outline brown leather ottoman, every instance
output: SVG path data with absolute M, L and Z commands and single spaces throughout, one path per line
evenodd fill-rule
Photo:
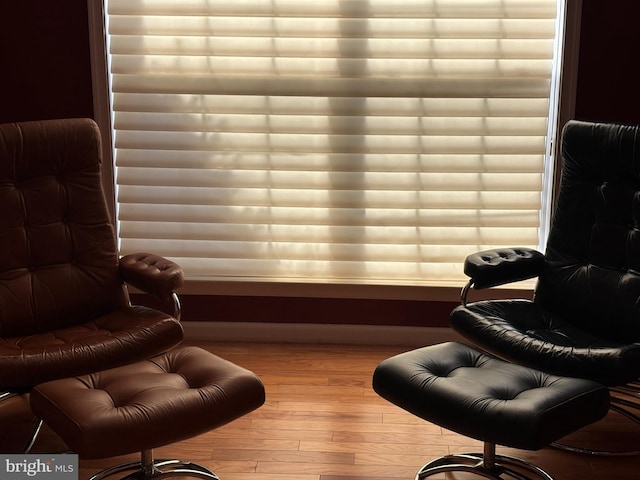
M 92 374 L 52 381 L 36 386 L 31 393 L 30 400 L 33 413 L 44 420 L 81 459 L 104 458 L 141 451 L 141 461 L 115 466 L 97 474 L 91 479 L 96 480 L 129 470 L 140 470 L 135 478 L 147 479 L 178 474 L 201 478 L 218 479 L 216 474 L 197 464 L 175 460 L 155 461 L 151 449 L 201 434 L 228 423 L 256 409 L 264 403 L 265 395 L 263 384 L 254 373 L 197 347 L 183 347 L 148 360 Z

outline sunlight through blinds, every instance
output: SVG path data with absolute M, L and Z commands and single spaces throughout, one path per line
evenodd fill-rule
M 121 247 L 122 253 L 150 250 L 180 262 L 188 278 L 457 285 L 463 281 L 462 261 L 469 252 L 500 246 L 538 246 L 557 11 L 556 0 L 224 0 L 108 0 L 108 13 Z

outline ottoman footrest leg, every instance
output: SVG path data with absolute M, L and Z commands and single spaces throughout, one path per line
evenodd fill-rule
M 177 460 L 167 459 L 154 460 L 152 451 L 149 450 L 141 452 L 141 461 L 134 461 L 113 466 L 99 472 L 92 476 L 89 480 L 102 480 L 112 476 L 126 472 L 131 472 L 120 480 L 151 480 L 174 476 L 180 476 L 205 479 L 210 480 L 220 480 L 216 474 L 208 469 L 196 463 Z
M 447 455 L 435 459 L 423 466 L 416 475 L 415 480 L 422 480 L 439 473 L 452 472 L 466 472 L 494 480 L 504 480 L 507 476 L 519 480 L 554 480 L 547 472 L 535 465 L 513 457 L 495 454 L 495 444 L 485 443 L 484 448 L 484 453 L 468 453 Z
M 42 419 L 36 419 L 33 429 L 30 436 L 27 441 L 23 449 L 23 453 L 30 453 L 33 446 L 38 438 L 39 435 L 44 422 Z

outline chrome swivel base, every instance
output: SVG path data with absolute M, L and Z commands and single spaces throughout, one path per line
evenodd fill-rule
M 423 466 L 416 475 L 415 480 L 422 480 L 435 474 L 447 472 L 467 472 L 478 476 L 495 480 L 503 480 L 509 477 L 519 480 L 554 480 L 551 476 L 541 468 L 517 458 L 495 454 L 495 444 L 484 443 L 484 453 L 470 453 L 447 455 L 436 459 Z
M 40 419 L 36 419 L 34 425 L 33 429 L 22 451 L 22 453 L 26 454 L 30 452 L 38 437 L 44 422 Z M 16 391 L 0 391 L 0 402 L 7 400 L 11 398 L 21 396 L 27 393 L 27 390 L 20 390 Z
M 176 460 L 154 460 L 152 450 L 141 452 L 141 460 L 121 464 L 110 467 L 95 474 L 88 480 L 101 480 L 119 474 L 130 472 L 120 479 L 122 480 L 153 480 L 168 477 L 188 477 L 212 480 L 220 480 L 216 474 L 208 469 L 195 463 Z
M 637 426 L 640 426 L 640 381 L 635 381 L 623 386 L 609 388 L 610 394 L 610 411 L 618 414 L 626 418 Z M 592 448 L 588 447 L 575 445 L 564 441 L 558 441 L 551 444 L 551 446 L 557 449 L 574 453 L 596 456 L 640 456 L 640 447 L 636 441 L 633 445 L 622 450 L 613 450 L 597 446 Z

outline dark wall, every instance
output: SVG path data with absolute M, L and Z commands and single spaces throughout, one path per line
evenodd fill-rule
M 0 122 L 77 117 L 93 117 L 90 60 L 89 56 L 87 0 L 12 0 L 0 2 Z
M 437 302 L 398 300 L 332 298 L 277 297 L 267 296 L 254 297 L 234 296 L 180 295 L 184 320 L 193 321 L 216 321 L 231 322 L 235 321 L 273 323 L 345 324 L 420 326 L 447 327 L 449 314 L 458 302 Z M 172 305 L 160 303 L 140 294 L 132 296 L 134 303 L 144 304 L 170 312 Z
M 636 0 L 583 0 L 576 108 L 576 118 L 586 120 L 634 123 L 640 122 L 640 88 L 636 74 L 637 66 L 637 53 L 635 49 L 640 43 L 640 29 L 637 22 L 640 17 L 640 2 Z
M 15 0 L 0 2 L 0 122 L 93 115 L 86 0 Z M 640 10 L 639 0 L 583 0 L 576 109 L 576 118 L 589 120 L 636 122 L 640 120 L 640 90 L 634 80 L 635 47 L 640 39 L 640 30 L 637 26 Z M 259 297 L 221 297 L 183 296 L 184 320 L 254 321 L 281 322 L 381 324 L 446 326 L 449 311 L 456 304 L 448 302 L 437 302 Z

